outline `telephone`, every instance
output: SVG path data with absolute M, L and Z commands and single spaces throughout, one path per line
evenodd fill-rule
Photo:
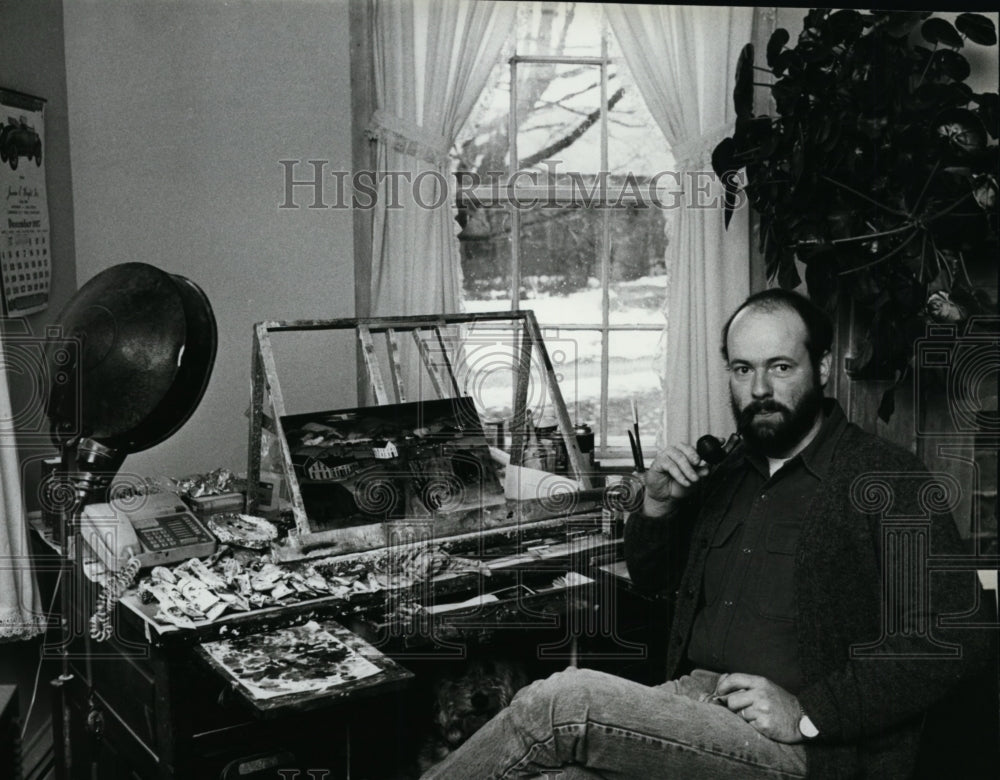
M 83 508 L 80 519 L 80 533 L 83 541 L 103 563 L 109 574 L 98 597 L 95 612 L 90 621 L 91 638 L 103 642 L 112 636 L 112 617 L 114 606 L 136 578 L 140 569 L 213 554 L 217 546 L 216 540 L 175 493 L 161 492 L 134 497 L 136 508 L 128 508 L 125 500 L 114 504 L 90 504 Z
M 215 538 L 176 494 L 167 491 L 134 497 L 135 508 L 129 508 L 125 501 L 108 504 L 91 504 L 84 507 L 80 520 L 80 530 L 83 541 L 96 555 L 109 571 L 116 572 L 133 558 L 138 559 L 138 569 L 167 564 L 212 554 L 218 546 Z

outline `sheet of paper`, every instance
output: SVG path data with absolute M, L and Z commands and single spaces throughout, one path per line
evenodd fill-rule
M 582 487 L 578 481 L 540 470 L 512 465 L 508 465 L 506 469 L 504 490 L 506 498 L 518 500 L 552 500 L 563 494 L 580 491 Z
M 422 608 L 429 614 L 437 614 L 457 610 L 475 607 L 497 602 L 499 600 L 494 594 L 481 594 L 461 602 L 457 602 L 429 605 Z

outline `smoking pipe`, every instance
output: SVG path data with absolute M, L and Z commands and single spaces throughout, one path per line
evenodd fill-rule
M 734 433 L 724 442 L 718 438 L 712 435 L 705 435 L 699 438 L 696 443 L 696 450 L 699 456 L 707 463 L 711 466 L 715 466 L 722 462 L 733 449 L 740 440 L 740 433 Z

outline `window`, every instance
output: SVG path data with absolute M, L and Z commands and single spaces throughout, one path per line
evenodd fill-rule
M 495 68 L 491 81 L 458 138 L 453 152 L 466 312 L 534 309 L 555 364 L 571 421 L 590 424 L 596 433 L 598 457 L 627 457 L 633 402 L 645 432 L 647 460 L 661 419 L 662 391 L 656 361 L 663 327 L 667 277 L 664 260 L 671 214 L 657 199 L 659 173 L 672 170 L 671 152 L 630 78 L 599 5 L 580 3 L 524 3 L 520 9 L 513 54 Z

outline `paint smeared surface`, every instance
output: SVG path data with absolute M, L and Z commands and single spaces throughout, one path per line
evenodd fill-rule
M 313 621 L 300 625 L 252 635 L 208 643 L 201 645 L 216 663 L 255 699 L 268 699 L 289 694 L 314 692 L 339 686 L 380 673 L 380 669 L 349 646 L 352 636 L 343 628 L 331 630 Z M 344 633 L 339 638 L 335 633 Z

